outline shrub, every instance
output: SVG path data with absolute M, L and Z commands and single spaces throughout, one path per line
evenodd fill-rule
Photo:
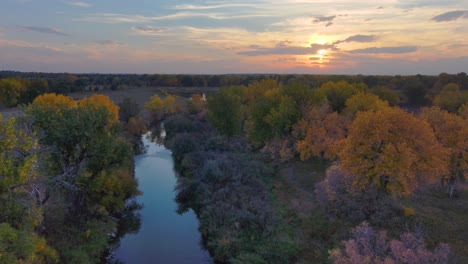
M 374 185 L 360 186 L 353 185 L 354 180 L 354 176 L 345 172 L 338 166 L 334 165 L 329 168 L 326 173 L 326 178 L 321 182 L 316 185 L 315 192 L 319 203 L 324 206 L 330 217 L 344 219 L 355 224 L 367 220 L 374 224 L 389 225 L 399 221 L 399 217 L 402 213 L 391 196 L 378 189 Z
M 404 264 L 429 264 L 427 263 L 439 264 L 448 263 L 450 250 L 448 244 L 439 244 L 433 252 L 427 249 L 421 235 L 413 233 L 405 233 L 400 236 L 400 240 L 388 240 L 386 231 L 376 232 L 367 222 L 363 222 L 353 230 L 352 236 L 351 240 L 343 241 L 341 249 L 336 249 L 331 251 L 331 257 L 334 264 L 395 264 L 399 263 Z

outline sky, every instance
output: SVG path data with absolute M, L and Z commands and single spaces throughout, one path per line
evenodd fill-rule
M 374 1 L 278 0 L 274 1 L 254 0 L 222 1 L 154 0 L 2 0 L 0 11 L 0 70 L 84 73 L 154 73 L 181 74 L 267 73 L 408 75 L 417 74 L 436 75 L 443 72 L 456 73 L 468 71 L 468 0 L 390 0 Z

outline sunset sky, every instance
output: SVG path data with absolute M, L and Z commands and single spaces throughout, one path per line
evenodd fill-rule
M 404 0 L 363 1 L 287 0 L 265 1 L 258 0 L 220 1 L 101 0 L 89 1 L 57 0 L 2 0 L 0 12 L 0 70 L 39 71 L 45 72 L 156 73 L 188 73 L 201 74 L 226 73 L 387 74 L 430 74 L 468 72 L 468 0 Z

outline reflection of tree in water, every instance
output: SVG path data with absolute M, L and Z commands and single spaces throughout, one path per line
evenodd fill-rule
M 150 129 L 150 133 L 147 134 L 147 139 L 158 144 L 159 145 L 164 145 L 165 134 L 163 122 L 157 122 L 157 123 L 153 123 Z
M 111 263 L 115 264 L 120 263 L 119 260 L 114 259 L 115 250 L 119 248 L 121 239 L 128 234 L 135 234 L 139 232 L 141 225 L 141 216 L 139 212 L 144 206 L 132 199 L 126 206 L 125 210 L 121 214 L 117 216 L 117 221 L 118 223 L 116 232 L 113 235 L 111 239 L 110 246 L 105 257 L 105 263 Z

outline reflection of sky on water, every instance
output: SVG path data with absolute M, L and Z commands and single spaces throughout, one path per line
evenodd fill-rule
M 139 181 L 139 188 L 144 194 L 137 200 L 145 206 L 141 211 L 142 223 L 138 234 L 128 235 L 121 240 L 121 246 L 116 252 L 116 258 L 128 263 L 209 263 L 208 253 L 202 250 L 200 246 L 201 237 L 198 231 L 198 222 L 195 215 L 191 210 L 181 216 L 176 213 L 177 205 L 174 199 L 175 195 L 174 188 L 176 183 L 171 152 L 163 147 L 149 142 L 145 138 L 144 144 L 148 146 L 146 154 L 136 157 L 135 162 L 135 174 Z

